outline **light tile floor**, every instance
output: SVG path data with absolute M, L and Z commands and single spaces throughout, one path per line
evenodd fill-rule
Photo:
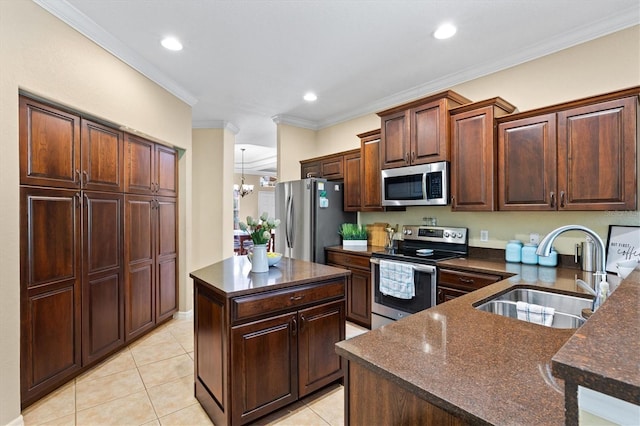
M 23 411 L 24 424 L 28 426 L 43 425 L 86 426 L 119 425 L 160 425 L 164 426 L 181 425 L 213 425 L 193 395 L 193 349 L 193 321 L 173 319 L 34 404 Z M 256 425 L 343 425 L 344 396 L 343 387 L 336 383 L 255 422 Z M 349 338 L 369 330 L 347 322 L 346 337 Z

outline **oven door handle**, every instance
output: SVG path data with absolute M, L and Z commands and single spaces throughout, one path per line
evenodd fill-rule
M 427 265 L 419 264 L 408 262 L 398 262 L 396 263 L 401 263 L 410 264 L 413 268 L 415 271 L 433 274 L 436 272 L 436 267 L 432 265 Z M 380 264 L 380 260 L 381 259 L 372 257 L 371 259 L 370 257 L 370 263 L 379 265 Z

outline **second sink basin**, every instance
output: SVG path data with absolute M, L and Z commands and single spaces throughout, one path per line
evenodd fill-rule
M 581 296 L 556 293 L 543 290 L 523 287 L 515 287 L 507 291 L 499 294 L 474 306 L 476 309 L 512 318 L 518 319 L 516 305 L 518 301 L 547 307 L 551 307 L 555 309 L 553 321 L 551 327 L 558 328 L 579 328 L 586 320 L 580 315 L 583 308 L 591 308 L 593 298 L 587 295 Z

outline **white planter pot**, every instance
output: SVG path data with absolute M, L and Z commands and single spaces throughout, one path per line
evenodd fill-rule
M 362 248 L 366 248 L 367 246 L 367 242 L 369 242 L 365 239 L 366 240 L 343 240 L 343 249 Z

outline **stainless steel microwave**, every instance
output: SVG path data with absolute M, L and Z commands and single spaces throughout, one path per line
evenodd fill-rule
M 382 206 L 411 206 L 444 205 L 449 204 L 449 169 L 448 162 L 444 161 L 420 165 L 382 170 Z

